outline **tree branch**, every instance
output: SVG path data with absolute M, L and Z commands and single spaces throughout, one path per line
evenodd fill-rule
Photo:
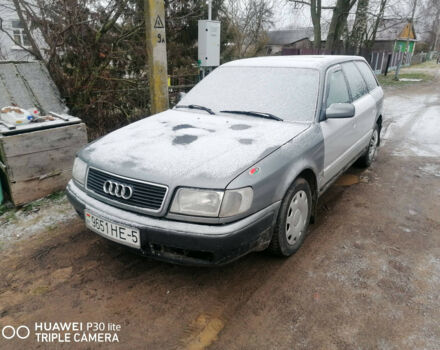
M 311 6 L 311 3 L 306 1 L 300 0 L 289 0 L 287 1 L 291 2 L 304 5 Z M 323 9 L 328 10 L 334 10 L 335 8 L 335 6 L 322 6 L 319 8 Z
M 19 0 L 12 0 L 15 7 L 15 9 L 19 18 L 22 23 L 24 31 L 27 36 L 32 48 L 32 49 L 31 53 L 38 59 L 44 62 L 46 62 L 45 61 L 33 37 L 29 29 L 26 19 L 25 19 L 20 5 Z

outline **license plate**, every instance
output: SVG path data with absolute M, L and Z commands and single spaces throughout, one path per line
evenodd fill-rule
M 140 248 L 140 233 L 139 229 L 122 225 L 115 223 L 96 215 L 89 211 L 85 210 L 85 223 L 88 228 L 104 237 L 114 241 L 131 247 Z

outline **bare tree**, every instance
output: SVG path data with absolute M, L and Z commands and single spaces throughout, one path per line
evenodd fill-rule
M 428 49 L 435 51 L 439 49 L 440 39 L 440 1 L 436 0 L 426 0 L 421 3 L 420 10 L 417 17 L 418 29 L 423 31 L 429 35 L 429 38 L 427 38 Z
M 356 15 L 355 19 L 348 42 L 348 48 L 354 50 L 354 54 L 359 54 L 367 31 L 368 17 L 368 12 L 369 0 L 358 0 L 358 3 L 356 11 Z
M 40 48 L 35 39 L 34 35 L 31 31 L 30 27 L 30 23 L 25 15 L 24 0 L 4 0 L 0 5 L 0 10 L 5 9 L 16 13 L 23 27 L 23 30 L 28 41 L 31 46 L 23 45 L 22 41 L 17 41 L 15 37 L 7 30 L 0 26 L 0 31 L 2 32 L 17 46 L 28 53 L 36 59 L 44 61 Z
M 337 0 L 333 13 L 328 32 L 326 44 L 326 50 L 334 51 L 339 48 L 340 39 L 343 32 L 347 24 L 347 19 L 351 9 L 353 7 L 357 0 Z
M 225 15 L 228 21 L 228 31 L 232 40 L 231 44 L 227 50 L 231 51 L 230 57 L 235 58 L 249 57 L 259 54 L 267 43 L 267 30 L 272 23 L 273 11 L 273 5 L 272 1 L 266 0 L 247 0 L 241 1 L 229 0 L 225 9 Z
M 321 32 L 322 34 L 321 26 L 322 10 L 333 10 L 336 8 L 333 6 L 322 6 L 322 0 L 286 0 L 290 3 L 293 3 L 295 7 L 299 7 L 308 6 L 310 9 L 310 16 L 312 21 L 314 32 L 314 41 L 313 45 L 315 49 L 321 49 Z
M 367 34 L 366 46 L 367 48 L 371 48 L 373 46 L 376 39 L 377 32 L 380 24 L 383 20 L 385 12 L 385 10 L 388 0 L 380 0 L 380 3 L 378 13 L 374 15 L 375 19 L 373 21 L 373 27 L 370 35 L 368 36 Z

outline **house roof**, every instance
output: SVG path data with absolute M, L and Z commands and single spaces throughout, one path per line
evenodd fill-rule
M 379 25 L 378 30 L 376 36 L 376 41 L 388 41 L 400 39 L 408 39 L 408 32 L 406 28 L 409 24 L 408 19 L 383 19 Z M 414 38 L 410 38 L 410 40 L 417 40 L 417 35 L 414 26 L 412 26 L 412 33 L 409 34 L 413 34 Z
M 313 27 L 307 27 L 303 28 L 299 28 L 290 30 L 286 30 L 268 31 L 268 45 L 285 45 L 292 44 L 301 40 L 307 39 L 313 35 Z
M 313 27 L 305 27 L 289 30 L 280 30 L 268 32 L 268 45 L 289 45 L 304 39 L 309 39 L 310 41 L 314 41 L 314 36 Z M 402 19 L 390 18 L 388 19 L 383 19 L 379 25 L 376 37 L 376 41 L 393 41 L 399 39 L 407 39 L 408 32 L 405 27 L 409 24 L 408 19 Z M 328 29 L 329 25 L 326 23 L 322 23 L 321 28 L 321 40 L 326 41 L 328 33 Z M 410 38 L 410 40 L 417 40 L 418 33 L 416 31 L 414 25 L 412 27 L 412 32 L 414 39 Z M 350 29 L 353 25 L 353 21 L 349 21 L 348 25 Z

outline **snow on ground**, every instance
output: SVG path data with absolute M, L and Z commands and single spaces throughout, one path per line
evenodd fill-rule
M 384 128 L 382 136 L 383 144 L 390 142 L 394 142 L 393 155 L 402 156 L 440 157 L 440 97 L 435 89 L 429 90 L 425 90 L 422 92 L 402 95 L 398 92 L 386 97 L 384 103 Z
M 409 99 L 406 95 L 405 97 L 397 96 L 391 96 L 385 98 L 384 105 L 384 109 L 385 121 L 386 123 L 384 133 L 382 137 L 384 143 L 393 138 L 397 130 L 402 127 L 410 120 L 412 115 L 418 111 L 418 110 L 424 106 L 423 102 L 418 101 L 415 99 Z
M 419 168 L 420 170 L 426 174 L 435 176 L 440 177 L 440 164 L 428 163 L 423 166 Z
M 413 117 L 408 126 L 408 132 L 402 139 L 399 145 L 393 153 L 394 155 L 403 156 L 410 156 L 431 157 L 438 158 L 440 155 L 440 106 L 430 106 L 421 114 L 413 116 Z
M 60 197 L 55 199 L 44 198 L 31 203 L 18 210 L 9 210 L 0 216 L 0 250 L 10 243 L 33 235 L 39 233 L 52 230 L 62 223 L 65 223 L 77 216 L 77 215 L 64 194 Z

